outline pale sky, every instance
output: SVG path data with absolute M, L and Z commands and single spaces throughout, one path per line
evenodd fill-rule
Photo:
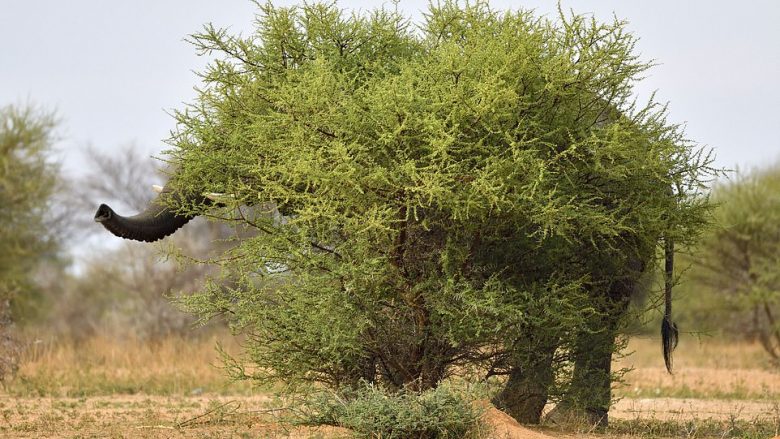
M 87 0 L 0 0 L 0 105 L 29 102 L 57 111 L 62 121 L 58 148 L 68 171 L 76 175 L 83 164 L 82 148 L 89 144 L 107 152 L 132 142 L 149 154 L 158 154 L 175 122 L 167 113 L 192 99 L 198 80 L 193 72 L 201 69 L 205 63 L 183 39 L 208 22 L 245 34 L 251 32 L 255 6 L 248 0 L 147 0 L 125 1 Z M 715 148 L 717 165 L 728 168 L 761 166 L 780 160 L 780 0 L 750 0 L 738 3 L 720 0 L 679 1 L 562 0 L 562 8 L 580 13 L 592 13 L 601 20 L 610 20 L 613 13 L 629 22 L 629 29 L 640 38 L 638 48 L 642 58 L 659 62 L 638 90 L 644 96 L 657 89 L 657 99 L 669 102 L 671 121 L 686 123 L 688 138 Z M 557 1 L 494 1 L 490 2 L 496 10 L 522 6 L 554 18 Z M 400 0 L 399 9 L 418 20 L 428 1 Z M 338 1 L 343 9 L 371 9 L 384 4 L 392 8 L 391 1 Z M 287 5 L 301 2 L 278 0 L 274 4 Z

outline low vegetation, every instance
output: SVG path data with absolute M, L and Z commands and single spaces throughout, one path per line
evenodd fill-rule
M 750 419 L 741 418 L 737 413 L 725 420 L 701 417 L 674 419 L 668 420 L 650 419 L 617 420 L 605 432 L 606 437 L 660 438 L 664 437 L 687 438 L 723 438 L 764 439 L 774 437 L 780 433 L 780 411 L 775 411 L 774 417 Z
M 309 397 L 305 404 L 307 416 L 301 421 L 314 425 L 332 425 L 346 428 L 362 436 L 392 439 L 417 438 L 450 438 L 479 439 L 480 418 L 484 411 L 474 405 L 471 398 L 461 390 L 444 385 L 422 392 L 406 391 L 390 394 L 370 384 L 366 384 L 345 395 L 337 395 L 331 392 L 319 392 Z

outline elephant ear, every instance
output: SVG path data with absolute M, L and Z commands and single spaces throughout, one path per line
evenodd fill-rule
M 192 219 L 196 215 L 186 214 L 177 214 L 165 205 L 168 197 L 182 198 L 186 201 L 206 204 L 209 200 L 201 196 L 197 197 L 183 197 L 167 186 L 162 190 L 159 196 L 153 200 L 145 210 L 133 216 L 126 217 L 118 214 L 106 204 L 101 204 L 94 217 L 95 221 L 101 224 L 109 231 L 116 236 L 127 239 L 145 242 L 154 242 L 174 233 Z

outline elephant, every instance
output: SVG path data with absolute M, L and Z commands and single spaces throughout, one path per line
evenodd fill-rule
M 574 365 L 574 381 L 583 383 L 580 387 L 587 393 L 583 399 L 590 402 L 588 406 L 575 408 L 592 423 L 605 425 L 611 398 L 611 361 L 617 330 L 617 322 L 626 312 L 628 300 L 633 293 L 654 252 L 654 248 L 645 248 L 636 255 L 622 259 L 606 269 L 603 275 L 617 278 L 600 293 L 594 290 L 593 294 L 605 298 L 603 305 L 606 317 L 601 323 L 603 331 L 590 332 L 586 331 L 579 337 L 573 357 Z M 144 211 L 132 216 L 121 216 L 104 203 L 99 206 L 94 219 L 114 235 L 126 239 L 147 242 L 154 242 L 174 233 L 194 218 L 195 214 L 178 212 L 169 207 L 169 203 L 210 206 L 222 206 L 222 194 L 206 193 L 181 193 L 175 187 L 175 174 L 166 186 L 158 189 L 159 195 Z M 503 391 L 496 396 L 494 403 L 507 411 L 518 420 L 529 423 L 538 422 L 547 400 L 545 382 L 551 380 L 553 376 L 529 376 L 518 369 L 509 372 L 509 381 Z M 672 373 L 672 352 L 677 345 L 678 331 L 671 318 L 671 301 L 674 260 L 674 245 L 671 239 L 664 239 L 665 253 L 665 306 L 661 330 L 664 362 L 668 371 Z M 556 344 L 551 342 L 549 352 L 539 354 L 539 362 L 551 361 Z M 565 401 L 558 405 L 561 411 L 566 410 L 569 402 Z M 622 249 L 627 254 L 637 249 Z M 586 255 L 583 260 L 591 259 Z
M 569 355 L 573 366 L 570 385 L 548 417 L 553 422 L 585 421 L 590 425 L 607 426 L 608 413 L 612 400 L 611 384 L 612 358 L 621 320 L 627 313 L 630 300 L 644 284 L 643 276 L 649 268 L 655 248 L 647 245 L 642 248 L 629 241 L 623 247 L 612 250 L 589 248 L 580 251 L 579 262 L 595 281 L 587 287 L 593 308 L 599 311 L 588 324 L 587 328 L 577 334 L 573 343 L 567 342 Z M 493 398 L 493 403 L 521 423 L 534 424 L 541 422 L 542 413 L 550 398 L 549 390 L 555 379 L 552 365 L 559 353 L 560 341 L 546 336 L 544 328 L 535 327 L 519 331 L 517 338 L 534 352 L 532 358 L 511 359 L 500 368 L 507 379 L 503 389 Z M 672 240 L 664 238 L 665 306 L 661 329 L 664 361 L 668 371 L 673 372 L 672 353 L 677 344 L 678 330 L 671 318 L 672 279 L 674 262 L 674 246 Z

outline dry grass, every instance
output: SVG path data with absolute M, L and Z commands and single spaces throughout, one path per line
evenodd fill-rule
M 241 395 L 251 395 L 256 391 L 247 382 L 231 383 L 220 368 L 220 363 L 216 348 L 218 341 L 227 352 L 238 352 L 240 348 L 233 337 L 217 335 L 197 341 L 173 337 L 151 343 L 133 339 L 118 340 L 96 337 L 79 344 L 49 340 L 37 340 L 29 343 L 22 356 L 22 364 L 15 380 L 7 385 L 6 392 L 18 396 L 60 396 L 73 397 L 120 394 L 183 395 L 203 393 Z
M 258 392 L 250 383 L 232 383 L 224 376 L 215 346 L 220 343 L 227 352 L 238 353 L 241 347 L 234 337 L 221 333 L 195 341 L 173 337 L 150 343 L 134 339 L 118 340 L 98 337 L 79 344 L 49 340 L 32 341 L 23 352 L 21 367 L 16 380 L 7 385 L 6 392 L 20 396 L 86 396 L 120 394 L 187 395 L 193 393 L 211 393 L 223 395 L 251 395 Z M 634 398 L 657 398 L 664 397 L 721 399 L 780 400 L 780 370 L 771 367 L 759 344 L 726 343 L 706 338 L 700 342 L 692 337 L 683 337 L 675 354 L 675 375 L 669 375 L 664 368 L 658 340 L 637 338 L 631 340 L 628 349 L 632 354 L 615 362 L 615 368 L 628 367 L 634 369 L 625 376 L 625 385 L 617 389 L 618 396 Z
M 771 366 L 767 356 L 758 344 L 736 343 L 729 343 L 711 339 L 704 339 L 700 341 L 693 337 L 683 337 L 675 353 L 675 374 L 670 376 L 665 370 L 662 359 L 660 341 L 656 339 L 632 339 L 627 350 L 633 354 L 616 362 L 614 367 L 629 367 L 634 369 L 625 376 L 626 386 L 618 388 L 617 395 L 634 398 L 655 398 L 659 397 L 754 400 L 765 400 L 776 401 L 780 400 L 780 370 Z
M 244 438 L 298 438 L 321 437 L 335 438 L 347 436 L 343 430 L 331 427 L 313 428 L 290 428 L 278 422 L 276 411 L 270 408 L 274 402 L 266 396 L 217 397 L 170 397 L 135 395 L 115 395 L 90 398 L 24 398 L 0 397 L 0 436 L 18 438 L 55 438 L 68 437 L 91 438 Z

